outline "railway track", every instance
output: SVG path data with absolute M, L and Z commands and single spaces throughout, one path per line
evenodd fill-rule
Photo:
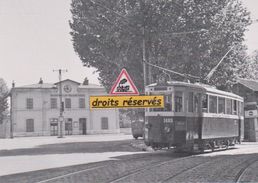
M 124 175 L 116 178 L 111 181 L 108 182 L 110 183 L 116 183 L 121 181 L 131 176 L 139 174 L 141 172 L 155 168 L 166 164 L 173 163 L 171 162 L 176 163 L 178 161 L 189 159 L 193 157 L 194 155 L 190 156 L 181 158 L 178 158 L 167 161 L 163 162 L 165 161 L 160 162 L 152 163 L 147 166 L 142 167 L 127 173 Z
M 70 173 L 69 173 L 62 175 L 54 177 L 47 179 L 37 182 L 35 183 L 47 183 L 53 181 L 55 181 L 61 179 L 66 178 L 70 176 L 74 176 L 72 175 L 83 173 L 94 170 L 106 167 L 107 166 L 98 166 L 90 168 L 89 168 L 77 171 Z
M 245 166 L 242 168 L 240 170 L 236 176 L 235 180 L 234 181 L 235 183 L 239 183 L 243 182 L 241 180 L 242 178 L 245 174 L 247 169 L 256 162 L 258 161 L 258 159 L 256 158 L 250 158 L 252 159 L 247 159 L 249 160 L 245 161 Z
M 105 165 L 96 166 L 85 168 L 75 171 L 64 173 L 64 174 L 45 179 L 41 178 L 41 180 L 39 181 L 35 181 L 35 183 L 44 183 L 57 182 L 61 182 L 61 180 L 68 179 L 74 176 L 78 176 L 78 175 L 82 174 L 82 176 L 86 176 L 84 175 L 87 174 L 91 173 L 91 171 L 105 171 L 105 169 L 109 169 L 112 167 L 110 166 L 115 166 L 119 167 L 120 162 L 121 163 L 124 164 L 128 164 L 128 162 L 132 162 L 143 161 L 148 162 L 150 161 L 150 157 L 149 155 L 143 156 L 140 155 L 140 157 L 136 157 L 123 160 L 119 161 L 107 162 L 105 162 Z M 141 168 L 135 169 L 135 166 L 126 171 L 130 173 L 128 174 L 132 174 L 138 171 L 139 171 L 145 167 L 150 167 L 157 164 L 161 164 L 167 162 L 167 160 L 166 158 L 162 160 L 156 160 L 153 162 L 147 164 L 143 164 Z M 174 159 L 178 159 L 178 157 L 174 157 Z
M 208 163 L 206 162 L 202 163 L 198 165 L 195 165 L 195 166 L 184 169 L 173 175 L 159 182 L 159 183 L 163 183 L 168 182 L 172 179 L 181 174 L 186 172 L 187 171 L 192 170 L 202 165 Z

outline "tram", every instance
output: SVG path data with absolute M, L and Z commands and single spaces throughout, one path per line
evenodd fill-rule
M 191 83 L 175 81 L 162 84 L 152 84 L 146 87 L 146 95 L 164 95 L 165 104 L 165 108 L 149 108 L 145 110 L 145 119 L 144 138 L 145 144 L 154 148 L 168 148 L 173 147 L 178 150 L 183 151 L 198 152 L 202 152 L 207 149 L 214 150 L 218 148 L 228 147 L 240 142 L 243 137 L 243 130 L 242 132 L 244 122 L 243 109 L 243 98 L 232 93 L 219 90 L 211 86 L 198 83 Z

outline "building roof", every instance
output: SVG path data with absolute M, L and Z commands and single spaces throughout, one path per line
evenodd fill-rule
M 62 83 L 68 81 L 75 83 L 79 85 L 80 85 L 80 83 L 69 79 L 65 79 L 67 80 L 63 80 L 59 82 L 53 83 L 57 85 L 58 84 L 61 82 Z
M 91 89 L 89 88 L 95 89 L 100 88 L 98 89 L 103 89 L 103 86 L 102 86 L 95 84 L 90 84 L 90 83 L 87 85 L 79 85 L 79 88 L 84 88 Z
M 46 89 L 56 88 L 56 85 L 55 85 L 51 83 L 45 83 L 41 84 L 37 83 L 37 84 L 26 85 L 18 87 L 14 87 L 17 88 L 21 89 L 19 88 L 30 89 L 28 88 L 34 89 L 38 89 L 36 88 L 41 89 L 43 88 Z
M 21 86 L 17 87 L 13 87 L 16 89 L 50 89 L 57 88 L 57 86 L 60 82 L 58 82 L 56 83 L 45 83 L 39 84 L 39 83 L 28 85 Z M 92 84 L 90 83 L 87 85 L 82 85 L 81 83 L 71 80 L 68 79 L 61 81 L 62 82 L 66 81 L 70 81 L 75 83 L 78 84 L 78 88 L 85 89 L 83 88 L 88 89 L 102 89 L 105 87 L 96 84 Z
M 237 83 L 239 83 L 254 91 L 258 91 L 258 81 L 248 79 L 244 79 L 238 78 L 237 81 Z

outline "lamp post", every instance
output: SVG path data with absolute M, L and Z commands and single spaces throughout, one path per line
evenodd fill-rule
M 64 110 L 64 104 L 62 100 L 62 72 L 67 72 L 67 70 L 57 69 L 59 70 L 53 70 L 54 72 L 57 71 L 59 72 L 59 95 L 60 105 L 59 120 L 58 119 L 59 123 L 59 127 L 58 130 L 59 128 L 58 138 L 63 138 L 63 124 L 64 118 L 63 114 Z

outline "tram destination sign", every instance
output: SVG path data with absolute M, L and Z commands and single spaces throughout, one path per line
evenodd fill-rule
M 90 96 L 90 109 L 113 108 L 164 108 L 164 96 L 160 95 L 152 95 L 150 96 Z

